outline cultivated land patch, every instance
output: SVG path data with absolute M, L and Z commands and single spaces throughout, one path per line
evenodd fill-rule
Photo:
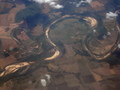
M 89 27 L 87 23 L 86 25 L 86 21 L 82 21 L 82 19 L 80 22 L 78 18 L 65 18 L 61 20 L 60 20 L 54 24 L 51 28 L 50 32 L 50 36 L 52 39 L 57 38 L 63 42 L 64 43 L 70 43 L 75 42 L 80 40 L 82 36 L 84 36 L 89 29 Z

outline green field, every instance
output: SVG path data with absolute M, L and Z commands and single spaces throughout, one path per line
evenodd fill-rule
M 63 42 L 64 43 L 70 43 L 74 42 L 79 41 L 82 36 L 84 36 L 89 29 L 89 27 L 86 23 L 86 22 L 81 20 L 80 22 L 79 18 L 67 18 L 60 20 L 54 24 L 54 27 L 53 25 L 50 31 L 50 33 L 49 33 L 51 38 L 57 38 Z

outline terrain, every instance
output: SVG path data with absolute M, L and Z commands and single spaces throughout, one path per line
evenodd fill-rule
M 44 3 L 42 4 L 31 1 L 25 0 L 18 0 L 14 1 L 8 0 L 0 0 L 0 5 L 4 5 L 0 7 L 0 90 L 40 90 L 38 89 L 45 90 L 62 90 L 60 89 L 67 90 L 120 90 L 119 82 L 120 74 L 120 50 L 118 46 L 120 42 L 119 35 L 119 15 L 110 19 L 106 19 L 106 14 L 110 11 L 118 14 L 119 10 L 119 3 L 117 3 L 112 0 L 94 0 L 90 3 L 84 3 L 77 7 L 76 8 L 76 3 L 79 3 L 79 0 L 71 1 L 73 0 L 67 1 L 60 0 L 56 2 L 61 4 L 65 7 L 60 9 L 56 9 L 48 4 L 50 3 Z

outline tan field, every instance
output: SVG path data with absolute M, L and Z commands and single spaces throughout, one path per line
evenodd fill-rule
M 0 59 L 0 65 L 1 69 L 4 69 L 5 66 L 14 62 L 16 62 L 16 58 L 15 58 L 11 55 L 3 59 Z
M 11 38 L 10 35 L 11 32 L 13 28 L 15 28 L 19 26 L 19 24 L 23 23 L 23 21 L 19 22 L 21 23 L 17 23 L 11 24 L 7 26 L 0 26 L 0 38 Z M 9 30 L 7 31 L 4 29 L 9 28 Z
M 96 11 L 100 11 L 105 10 L 105 8 L 104 4 L 99 3 L 98 1 L 93 1 L 95 2 L 91 2 L 90 4 L 92 8 Z
M 24 4 L 20 5 L 16 4 L 16 7 L 11 10 L 8 15 L 7 19 L 11 24 L 14 23 L 15 23 L 15 17 L 17 13 L 23 9 L 25 9 L 26 8 Z
M 50 10 L 49 8 L 50 8 L 49 4 L 45 3 L 44 6 L 45 9 L 42 10 L 43 13 L 47 13 L 51 11 Z
M 15 40 L 14 40 L 11 38 L 1 38 L 2 45 L 4 50 L 9 50 L 11 48 L 17 48 L 18 46 L 18 45 Z
M 1 2 L 0 5 L 0 12 L 4 10 L 5 8 L 4 7 L 8 8 L 12 8 L 13 6 L 13 4 L 11 3 L 5 2 Z
M 0 26 L 6 26 L 10 25 L 10 23 L 7 18 L 8 16 L 8 14 L 0 14 Z
M 18 39 L 26 41 L 26 40 L 31 39 L 26 35 L 27 34 L 23 31 L 22 30 L 20 35 L 17 35 L 17 37 Z
M 39 25 L 35 27 L 32 31 L 32 35 L 34 36 L 38 36 L 44 33 L 43 30 L 43 26 L 41 25 L 40 27 Z

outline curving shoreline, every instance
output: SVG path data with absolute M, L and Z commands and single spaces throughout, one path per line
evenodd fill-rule
M 104 59 L 110 55 L 111 55 L 112 52 L 116 50 L 119 38 L 119 34 L 118 32 L 118 37 L 116 41 L 108 52 L 104 54 L 100 55 L 96 55 L 89 50 L 85 44 L 85 39 L 88 33 L 98 26 L 98 23 L 96 19 L 92 17 L 87 17 L 83 18 L 83 19 L 90 22 L 92 27 L 90 30 L 88 30 L 85 36 L 83 36 L 82 40 L 82 44 L 85 50 L 93 57 L 98 60 L 100 60 Z M 45 33 L 48 40 L 50 44 L 51 44 L 55 47 L 58 48 L 56 44 L 55 46 L 55 43 L 51 41 L 51 40 L 49 36 L 50 26 L 54 24 L 58 21 L 63 18 L 70 17 L 78 17 L 80 16 L 72 15 L 66 15 L 56 20 L 47 28 Z M 45 59 L 46 60 L 50 60 L 54 59 L 59 56 L 60 52 L 58 52 L 58 49 L 57 49 L 53 56 L 50 57 Z M 120 30 L 118 26 L 117 25 L 118 31 Z
M 60 18 L 56 20 L 46 29 L 45 34 L 49 43 L 53 45 L 56 49 L 56 51 L 53 56 L 49 57 L 43 60 L 50 60 L 54 59 L 60 55 L 60 51 L 58 49 L 57 45 L 55 45 L 55 43 L 51 41 L 50 36 L 49 38 L 49 33 L 51 25 L 55 24 L 55 23 L 61 19 L 69 17 L 76 17 L 80 18 L 80 16 L 72 15 L 67 15 L 63 16 Z M 90 22 L 92 27 L 95 27 L 93 28 L 97 27 L 97 23 L 96 19 L 95 19 L 91 17 L 87 17 L 83 18 L 83 19 Z M 88 30 L 85 36 L 87 36 L 88 31 L 89 32 Z M 92 30 L 92 29 L 91 28 L 91 30 Z M 84 36 L 83 35 L 83 37 L 84 37 Z
M 93 53 L 91 53 L 93 52 L 89 50 L 85 44 L 85 37 L 83 41 L 84 43 L 84 47 L 90 55 L 96 59 L 97 60 L 102 60 L 106 58 L 111 55 L 111 53 L 115 51 L 117 47 L 118 42 L 119 43 L 118 39 L 119 41 L 119 30 L 120 30 L 117 22 L 118 35 L 116 36 L 118 36 L 116 41 L 115 42 L 112 46 L 110 50 L 104 54 L 100 55 L 96 55 Z M 116 21 L 116 18 L 115 19 Z
M 55 23 L 61 19 L 66 17 L 70 17 L 70 15 L 66 15 L 56 20 L 46 29 L 45 34 L 47 38 L 49 43 L 53 45 L 56 49 L 56 50 L 53 56 L 45 58 L 44 60 L 52 60 L 58 57 L 61 53 L 58 48 L 56 44 L 55 46 L 55 43 L 51 41 L 50 36 L 49 38 L 49 33 L 51 25 L 55 24 Z
M 119 38 L 119 34 L 120 30 L 117 22 L 118 36 L 118 37 L 116 41 L 109 51 L 106 53 L 102 55 L 96 55 L 89 50 L 89 47 L 88 49 L 85 43 L 85 39 L 88 33 L 98 26 L 98 23 L 96 19 L 92 17 L 84 17 L 83 19 L 90 22 L 92 27 L 91 29 L 86 32 L 84 36 L 82 36 L 82 45 L 85 50 L 94 58 L 97 60 L 101 60 L 104 59 L 110 55 L 111 55 L 112 52 L 116 50 Z M 51 23 L 49 27 L 48 26 L 45 32 L 45 34 L 49 43 L 54 46 L 55 50 L 56 50 L 54 54 L 50 57 L 45 58 L 44 60 L 47 61 L 52 60 L 60 56 L 62 53 L 57 45 L 51 40 L 49 35 L 50 27 L 54 24 L 61 19 L 69 17 L 75 17 L 80 18 L 80 16 L 72 15 L 67 15 L 63 16 L 60 18 L 56 20 L 52 23 Z M 4 71 L 1 73 L 0 72 L 0 77 L 4 76 L 8 74 L 16 72 L 16 71 L 25 66 L 29 67 L 25 70 L 25 71 L 29 68 L 30 64 L 35 63 L 33 62 L 21 62 L 23 63 L 18 63 L 9 65 L 5 67 Z M 12 33 L 10 34 L 13 39 L 20 45 L 22 44 L 20 43 L 19 40 L 16 39 L 13 34 L 15 30 L 14 29 L 10 32 Z
M 82 38 L 82 44 L 84 49 L 93 57 L 98 60 L 100 60 L 104 59 L 109 56 L 112 52 L 116 50 L 119 38 L 118 36 L 118 38 L 111 48 L 108 52 L 102 55 L 94 55 L 96 54 L 92 53 L 92 51 L 90 51 L 87 47 L 85 43 L 85 39 L 88 33 L 94 29 L 94 28 L 98 27 L 98 23 L 96 19 L 92 17 L 84 17 L 83 20 L 90 22 L 90 23 L 92 27 L 91 29 L 86 32 L 86 33 Z M 55 43 L 51 40 L 49 35 L 50 27 L 58 21 L 64 18 L 71 17 L 75 17 L 80 18 L 80 16 L 78 15 L 67 15 L 63 16 L 60 18 L 51 23 L 49 27 L 48 26 L 45 32 L 45 34 L 49 43 L 54 46 L 56 50 L 54 54 L 53 55 L 53 56 L 45 58 L 44 60 L 52 60 L 60 56 L 61 53 L 59 49 Z M 12 38 L 20 45 L 21 45 L 19 41 L 20 40 L 18 40 L 13 36 L 13 32 L 16 30 L 12 30 L 10 35 L 11 35 Z M 117 22 L 118 34 L 119 37 L 119 32 L 120 30 Z M 115 12 L 116 14 L 119 10 Z M 115 19 L 116 21 L 116 18 Z

